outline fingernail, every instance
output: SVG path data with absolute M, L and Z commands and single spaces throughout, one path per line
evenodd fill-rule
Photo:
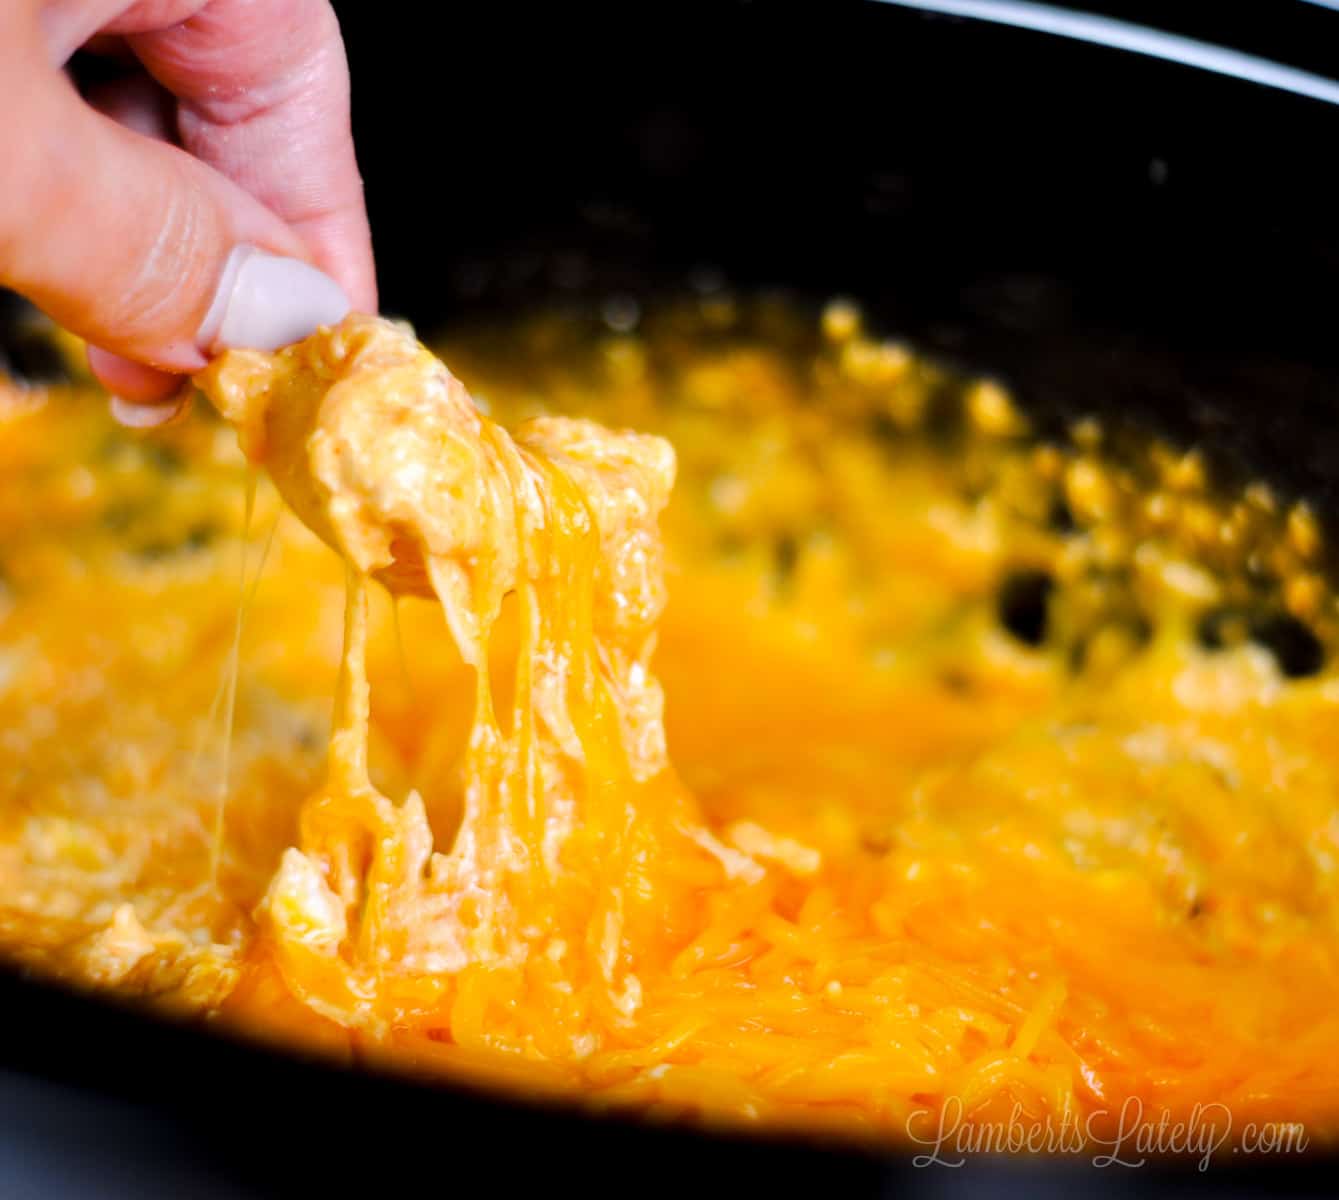
M 188 384 L 166 400 L 150 404 L 128 401 L 114 394 L 110 395 L 110 410 L 115 421 L 124 427 L 134 429 L 161 428 L 182 418 L 189 412 L 192 406 L 194 389 Z
M 340 286 L 322 272 L 297 259 L 273 255 L 252 246 L 239 246 L 229 255 L 215 297 L 197 336 L 198 343 L 207 354 L 230 348 L 244 348 L 271 351 L 305 338 L 321 326 L 339 322 L 351 308 Z

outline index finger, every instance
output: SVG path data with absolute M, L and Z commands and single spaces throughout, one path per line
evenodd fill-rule
M 308 247 L 314 263 L 340 284 L 356 310 L 376 312 L 377 298 L 370 234 L 350 123 L 350 90 L 346 58 L 337 19 L 327 0 L 211 0 L 186 20 L 164 29 L 127 33 L 127 42 L 151 74 L 179 100 L 179 136 L 185 149 L 238 184 L 288 223 Z

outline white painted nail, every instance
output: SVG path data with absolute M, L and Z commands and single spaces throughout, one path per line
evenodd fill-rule
M 164 401 L 149 404 L 129 401 L 112 393 L 110 397 L 110 408 L 113 418 L 124 427 L 134 429 L 149 429 L 165 426 L 186 415 L 191 410 L 193 391 L 189 384 Z
M 213 301 L 196 338 L 203 351 L 212 354 L 232 347 L 272 351 L 307 337 L 319 327 L 339 322 L 351 308 L 340 286 L 322 272 L 300 260 L 273 255 L 252 246 L 239 246 L 230 253 Z

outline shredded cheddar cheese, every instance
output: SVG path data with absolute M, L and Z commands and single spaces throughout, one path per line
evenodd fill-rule
M 1339 1130 L 1339 884 L 1339 679 L 1330 656 L 1338 616 L 1315 515 L 1262 487 L 1217 491 L 1202 459 L 1150 442 L 1126 452 L 1093 423 L 1062 444 L 1038 443 L 1000 383 L 959 381 L 898 344 L 867 337 L 853 305 L 833 305 L 820 325 L 786 308 L 712 298 L 613 333 L 552 316 L 461 336 L 443 350 L 470 392 L 402 326 L 359 316 L 275 355 L 229 353 L 199 380 L 230 426 L 204 414 L 150 438 L 112 429 L 93 389 L 0 389 L 0 948 L 39 971 L 334 1057 L 664 1116 L 907 1140 L 951 1110 L 977 1121 L 1114 1122 L 1132 1098 L 1152 1122 L 1213 1102 L 1244 1121 L 1302 1121 L 1315 1141 Z M 274 538 L 240 624 L 236 564 L 249 538 L 253 565 Z M 249 460 L 266 468 L 249 518 L 233 427 Z M 235 706 L 215 698 L 239 637 Z M 301 516 L 270 529 L 283 502 Z

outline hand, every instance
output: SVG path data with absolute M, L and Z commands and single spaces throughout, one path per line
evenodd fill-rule
M 349 80 L 337 19 L 325 0 L 0 0 L 0 283 L 25 294 L 58 321 L 90 342 L 90 366 L 120 401 L 113 406 L 127 423 L 152 424 L 176 412 L 181 375 L 203 368 L 211 353 L 230 345 L 272 350 L 341 318 L 349 307 L 375 313 L 377 301 L 370 237 L 349 122 Z M 81 99 L 61 68 L 91 38 L 93 47 L 131 55 L 144 71 Z

